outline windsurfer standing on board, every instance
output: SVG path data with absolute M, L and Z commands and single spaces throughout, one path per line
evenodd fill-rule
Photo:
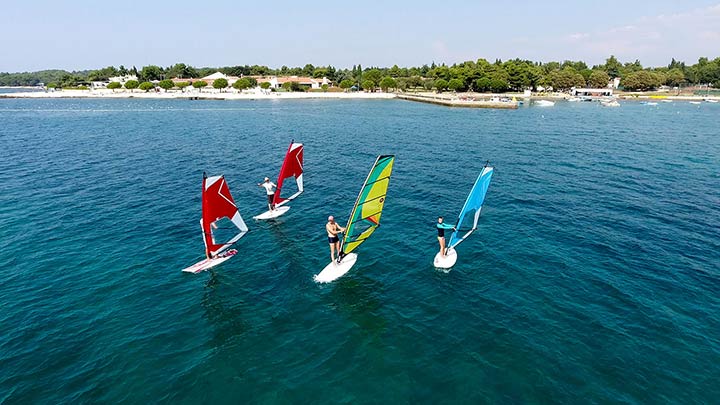
M 326 229 L 328 237 L 329 247 L 330 245 L 331 262 L 335 260 L 335 251 L 337 251 L 337 259 L 340 260 L 340 244 L 338 234 L 345 231 L 345 228 L 339 226 L 334 220 L 334 216 L 329 216 L 328 221 L 326 225 Z
M 438 235 L 438 240 L 440 247 L 440 254 L 443 259 L 445 256 L 445 230 L 451 230 L 455 231 L 457 229 L 452 225 L 443 223 L 443 216 L 439 216 L 437 222 L 437 226 L 436 224 Z
M 265 177 L 263 183 L 258 183 L 258 186 L 265 188 L 266 190 L 268 201 L 268 206 L 270 211 L 274 210 L 275 206 L 274 208 L 273 200 L 275 192 L 274 188 L 277 188 L 276 184 L 272 183 L 268 177 Z

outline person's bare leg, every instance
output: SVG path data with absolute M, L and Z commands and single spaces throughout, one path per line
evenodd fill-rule
M 334 257 L 335 245 L 336 244 L 332 243 L 329 245 L 330 247 L 331 262 L 333 262 L 335 260 Z
M 443 237 L 438 237 L 440 248 L 440 254 L 443 259 L 445 256 L 445 238 Z
M 335 248 L 337 252 L 337 259 L 341 258 L 340 257 L 340 242 L 336 242 L 335 244 Z

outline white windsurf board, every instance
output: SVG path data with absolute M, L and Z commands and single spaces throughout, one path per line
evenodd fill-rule
M 447 269 L 451 268 L 456 264 L 457 258 L 457 253 L 454 248 L 449 248 L 445 256 L 446 257 L 442 257 L 439 251 L 436 255 L 434 259 L 434 265 L 436 268 Z
M 349 253 L 344 257 L 340 263 L 333 261 L 326 266 L 320 273 L 314 276 L 314 280 L 319 283 L 329 283 L 345 275 L 353 266 L 357 260 L 357 254 L 353 253 Z
M 203 260 L 193 265 L 182 270 L 184 272 L 196 274 L 202 271 L 204 271 L 216 266 L 228 260 L 236 254 L 238 250 L 231 249 L 214 258 Z
M 264 220 L 273 219 L 278 217 L 286 213 L 290 208 L 289 206 L 280 206 L 282 207 L 277 207 L 273 210 L 270 210 L 263 213 L 259 215 L 253 217 L 253 219 L 258 220 Z

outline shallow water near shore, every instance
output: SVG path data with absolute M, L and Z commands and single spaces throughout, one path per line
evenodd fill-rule
M 720 179 L 720 105 L 669 103 L 654 107 L 629 102 L 611 110 L 592 103 L 559 103 L 551 109 L 525 107 L 512 111 L 456 109 L 392 100 L 189 101 L 185 100 L 6 100 L 0 100 L 0 304 L 0 403 L 166 402 L 189 403 L 366 403 L 370 402 L 531 403 L 713 403 L 720 397 Z M 344 222 L 376 154 L 397 154 L 381 228 L 359 250 L 358 264 L 345 277 L 327 286 L 311 280 L 329 261 L 323 220 L 331 213 Z M 238 255 L 212 271 L 193 276 L 179 271 L 200 259 L 204 248 L 199 230 L 201 172 L 225 175 L 236 202 L 252 230 L 237 245 Z M 458 248 L 458 264 L 446 274 L 431 267 L 436 248 L 435 217 L 455 217 L 486 159 L 496 168 L 476 234 Z M 264 211 L 264 192 L 255 185 L 265 176 L 275 178 L 290 139 L 305 143 L 305 193 L 275 222 L 254 222 L 251 217 Z

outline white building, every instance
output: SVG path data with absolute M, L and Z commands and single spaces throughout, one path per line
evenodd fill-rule
M 122 85 L 123 85 L 128 81 L 133 80 L 137 81 L 138 79 L 136 75 L 124 75 L 122 76 L 110 77 L 106 83 L 113 82 L 118 82 Z
M 229 86 L 232 86 L 238 79 L 239 81 L 239 77 L 233 76 L 228 76 L 218 71 L 216 72 L 200 79 L 206 82 L 211 86 L 212 86 L 213 82 L 218 79 L 226 79 L 228 83 Z

